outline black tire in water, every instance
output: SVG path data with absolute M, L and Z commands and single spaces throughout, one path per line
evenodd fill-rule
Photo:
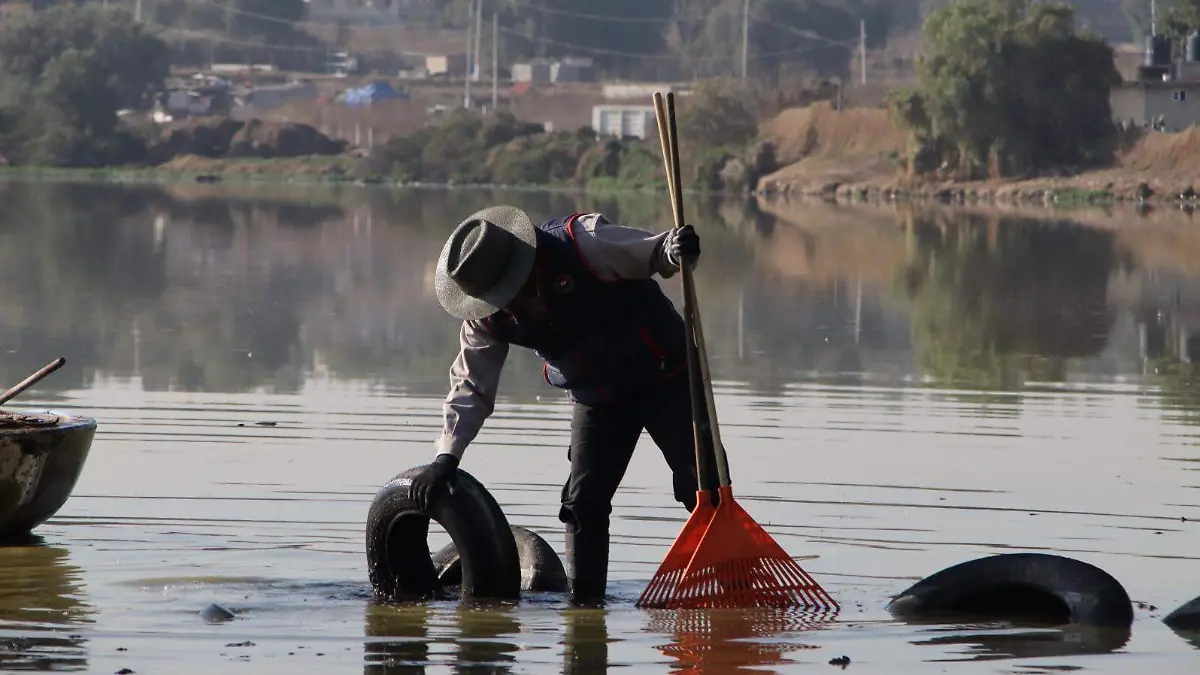
M 1163 618 L 1163 622 L 1169 627 L 1177 631 L 1200 631 L 1200 597 L 1198 597 L 1182 605 Z
M 1128 628 L 1134 619 L 1132 603 L 1124 587 L 1108 573 L 1088 563 L 1061 556 L 1036 553 L 1015 553 L 998 555 L 972 560 L 949 567 L 921 580 L 895 597 L 887 606 L 889 612 L 898 618 L 922 620 L 950 619 L 956 617 L 1009 619 L 1059 625 L 1074 624 Z
M 521 589 L 526 592 L 540 592 L 565 593 L 569 591 L 569 583 L 565 569 L 559 556 L 544 538 L 531 530 L 519 525 L 510 525 L 517 548 L 521 571 Z M 444 587 L 462 584 L 462 566 L 456 545 L 452 540 L 432 556 L 434 566 L 441 584 Z
M 503 511 L 484 486 L 466 471 L 459 470 L 455 488 L 436 501 L 430 513 L 425 513 L 410 500 L 409 492 L 412 478 L 423 467 L 415 467 L 395 476 L 378 491 L 370 506 L 366 527 L 366 552 L 370 582 L 377 597 L 388 602 L 432 599 L 443 595 L 428 545 L 428 521 L 434 520 L 445 529 L 462 555 L 461 599 L 519 600 L 521 585 L 521 566 L 517 545 Z

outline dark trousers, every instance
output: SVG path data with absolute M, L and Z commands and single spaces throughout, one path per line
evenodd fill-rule
M 671 470 L 674 498 L 690 511 L 694 508 L 697 486 L 692 416 L 687 375 L 682 373 L 661 385 L 599 405 L 574 404 L 569 451 L 570 474 L 563 488 L 559 518 L 566 526 L 568 572 L 576 600 L 590 601 L 603 598 L 607 581 L 609 522 L 613 498 L 623 478 L 643 429 L 647 431 L 662 453 Z M 716 498 L 715 475 L 708 488 Z

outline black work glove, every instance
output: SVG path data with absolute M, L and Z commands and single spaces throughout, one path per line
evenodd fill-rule
M 410 486 L 410 497 L 416 506 L 423 511 L 428 512 L 442 491 L 449 487 L 453 487 L 457 476 L 458 458 L 449 454 L 439 454 L 431 464 L 425 466 L 420 473 L 413 477 Z
M 700 255 L 700 247 L 699 238 L 692 225 L 684 225 L 683 227 L 671 229 L 666 241 L 666 249 L 668 257 L 676 266 L 682 267 L 681 262 L 685 262 L 694 268 Z

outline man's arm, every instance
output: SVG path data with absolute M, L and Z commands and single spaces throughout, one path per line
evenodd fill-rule
M 637 228 L 612 224 L 600 214 L 592 213 L 577 217 L 572 230 L 581 255 L 592 271 L 599 277 L 606 280 L 627 279 L 645 279 L 657 274 L 663 278 L 670 278 L 679 271 L 679 264 L 668 256 L 666 245 L 670 230 L 654 233 Z
M 436 443 L 437 454 L 450 454 L 460 460 L 466 448 L 474 439 L 494 409 L 501 372 L 509 351 L 509 344 L 495 340 L 469 322 L 463 322 L 460 332 L 460 351 L 449 370 L 451 388 L 443 406 L 444 421 L 443 432 Z

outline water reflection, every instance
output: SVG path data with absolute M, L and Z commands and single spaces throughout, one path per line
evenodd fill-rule
M 787 655 L 792 652 L 815 650 L 817 646 L 800 642 L 804 632 L 827 626 L 829 619 L 817 613 L 769 610 L 682 610 L 654 612 L 650 622 L 650 631 L 671 635 L 673 642 L 657 647 L 660 651 L 676 660 L 675 672 L 697 675 L 707 673 L 759 672 L 763 669 L 794 663 Z
M 1200 651 L 1200 630 L 1176 630 L 1174 632 L 1190 645 Z
M 962 657 L 941 656 L 926 660 L 933 661 L 975 661 L 1091 655 L 1109 653 L 1125 647 L 1131 636 L 1130 629 L 1106 629 L 1083 626 L 1068 626 L 1034 630 L 1019 627 L 1008 630 L 997 629 L 977 633 L 970 627 L 954 626 L 936 628 L 931 632 L 946 633 L 929 639 L 913 641 L 914 645 L 938 647 L 938 654 L 946 654 L 946 646 L 961 646 Z
M 617 221 L 662 230 L 671 220 L 663 199 L 647 196 L 584 196 L 566 193 L 363 189 L 350 186 L 130 186 L 0 182 L 0 245 L 1 381 L 15 381 L 61 353 L 68 364 L 38 389 L 43 392 L 91 386 L 99 378 L 133 379 L 145 391 L 299 392 L 310 378 L 333 377 L 414 395 L 443 396 L 457 325 L 439 308 L 430 286 L 431 268 L 447 232 L 470 210 L 503 200 L 540 215 L 599 209 Z M 1200 360 L 1200 288 L 1182 257 L 1172 269 L 1149 268 L 1144 260 L 1163 261 L 1153 229 L 1133 237 L 1068 222 L 957 214 L 817 209 L 797 224 L 746 206 L 696 199 L 687 208 L 702 225 L 707 254 L 697 276 L 716 376 L 751 384 L 750 394 L 776 398 L 795 381 L 814 378 L 855 385 L 865 378 L 926 379 L 973 389 L 1020 391 L 1034 383 L 1119 373 L 1145 376 L 1169 389 L 1169 415 L 1200 409 L 1193 364 Z M 503 392 L 521 401 L 550 394 L 530 353 L 514 349 Z M 677 282 L 663 287 L 678 300 Z
M 563 644 L 563 675 L 588 675 L 607 672 L 609 661 L 609 637 L 607 627 L 607 614 L 604 610 L 584 609 L 568 609 L 562 613 L 565 629 Z
M 87 670 L 88 666 L 87 642 L 80 633 L 93 622 L 93 608 L 83 600 L 82 571 L 70 563 L 67 549 L 42 544 L 35 538 L 29 545 L 0 547 L 0 670 L 7 671 Z
M 997 217 L 964 216 L 951 224 L 934 219 L 914 219 L 909 228 L 912 252 L 904 272 L 904 289 L 912 305 L 912 329 L 921 371 L 942 381 L 1007 389 L 1020 388 L 1026 380 L 1064 382 L 1068 360 L 1094 357 L 1106 347 L 1114 317 L 1108 301 L 1108 283 L 1119 262 L 1114 233 L 1064 222 L 1015 222 Z
M 517 645 L 513 642 L 520 637 L 521 628 L 516 616 L 514 607 L 508 606 L 480 609 L 467 606 L 457 608 L 456 619 L 459 626 L 459 632 L 456 642 L 457 650 L 454 656 L 454 672 L 484 673 L 494 675 L 511 672 L 516 660 Z
M 422 604 L 404 605 L 387 605 L 369 602 L 365 616 L 364 673 L 424 673 L 427 666 L 439 666 L 441 661 L 452 661 L 452 671 L 495 674 L 511 672 L 515 662 L 516 644 L 504 638 L 515 638 L 520 635 L 521 629 L 513 607 L 501 606 L 487 608 L 440 606 Z M 447 622 L 454 624 L 450 626 L 441 625 Z M 441 649 L 443 643 L 451 646 Z
M 433 608 L 423 604 L 405 605 L 384 605 L 371 602 L 367 606 L 365 620 L 364 673 L 423 673 L 430 660 L 430 637 L 427 623 L 434 614 Z

